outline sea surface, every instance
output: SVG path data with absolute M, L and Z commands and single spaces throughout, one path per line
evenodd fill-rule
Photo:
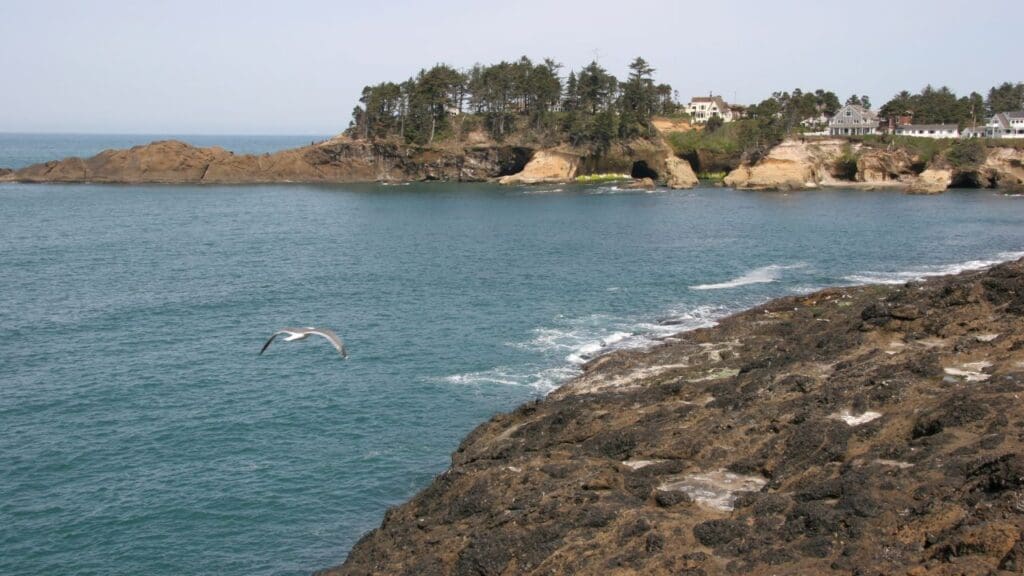
M 579 364 L 608 349 L 649 345 L 674 331 L 709 325 L 724 315 L 776 297 L 844 283 L 891 282 L 979 267 L 1024 255 L 1024 199 L 975 190 L 928 196 L 849 191 L 752 193 L 709 187 L 685 191 L 626 192 L 609 185 L 520 188 L 432 183 L 401 186 L 128 186 L 0 184 L 0 574 L 303 574 L 340 562 L 362 534 L 378 525 L 387 508 L 407 500 L 445 469 L 461 438 L 486 418 L 549 392 L 577 372 Z M 0 137 L 0 167 L 137 143 L 121 137 L 7 136 Z M 351 356 L 344 361 L 322 340 L 272 344 L 263 356 L 256 355 L 269 335 L 283 326 L 333 327 L 346 341 Z M 277 141 L 230 137 L 181 138 L 250 152 L 300 145 L 317 137 L 301 136 Z

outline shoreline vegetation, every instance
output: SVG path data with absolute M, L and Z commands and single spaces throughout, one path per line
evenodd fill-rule
M 1024 383 L 1024 259 L 982 270 L 889 286 L 872 285 L 836 288 L 774 300 L 722 320 L 716 326 L 677 334 L 650 349 L 613 352 L 590 361 L 581 374 L 545 398 L 496 416 L 470 433 L 454 453 L 450 467 L 410 501 L 389 510 L 380 526 L 360 539 L 342 565 L 318 572 L 318 576 L 374 573 L 461 574 L 603 573 L 610 567 L 636 574 L 900 573 L 930 575 L 1018 572 L 1024 564 L 1020 499 L 1024 489 L 1024 463 L 1019 406 Z
M 660 184 L 675 188 L 692 188 L 702 180 L 742 189 L 773 190 L 828 188 L 895 189 L 918 193 L 938 193 L 950 187 L 997 188 L 1018 193 L 1024 185 L 1024 140 L 938 140 L 900 136 L 824 136 L 822 120 L 840 109 L 839 96 L 828 90 L 778 92 L 753 106 L 735 107 L 737 119 L 725 123 L 717 116 L 703 124 L 693 123 L 673 86 L 655 80 L 655 69 L 641 57 L 634 58 L 623 81 L 595 62 L 564 74 L 564 66 L 550 58 L 538 63 L 523 58 L 459 70 L 441 63 L 400 82 L 386 82 L 364 87 L 348 128 L 336 137 L 309 146 L 261 155 L 234 154 L 219 148 L 199 148 L 172 141 L 103 152 L 89 159 L 71 158 L 34 165 L 18 170 L 0 169 L 0 182 L 191 183 L 203 184 L 401 182 L 425 180 L 464 181 L 496 181 L 506 184 L 605 182 L 603 174 L 626 174 L 640 185 Z M 927 87 L 915 94 L 903 90 L 879 110 L 888 117 L 913 117 L 915 122 L 951 122 L 967 128 L 986 114 L 1024 107 L 1024 84 L 1005 83 L 990 89 L 986 98 L 975 92 L 959 98 L 947 88 Z M 868 97 L 853 95 L 845 102 L 870 109 Z

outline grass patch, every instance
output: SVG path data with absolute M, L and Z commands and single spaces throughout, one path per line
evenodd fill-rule
M 723 181 L 728 173 L 723 171 L 718 172 L 701 172 L 697 175 L 699 180 L 706 181 Z
M 705 130 L 696 130 L 685 132 L 673 132 L 668 135 L 668 141 L 676 155 L 685 155 L 694 153 L 698 151 L 707 151 L 725 154 L 735 154 L 742 150 L 734 127 L 736 123 L 728 123 L 712 133 Z
M 611 173 L 600 173 L 598 174 L 580 175 L 575 178 L 575 182 L 587 184 L 596 183 L 612 182 L 631 179 L 631 176 L 627 174 Z

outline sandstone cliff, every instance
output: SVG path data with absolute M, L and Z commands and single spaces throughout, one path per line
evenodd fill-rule
M 940 155 L 929 163 L 901 148 L 878 148 L 839 139 L 819 140 L 787 140 L 770 150 L 767 156 L 752 165 L 743 165 L 732 171 L 725 179 L 726 184 L 740 189 L 763 190 L 784 190 L 820 188 L 853 188 L 868 189 L 891 188 L 917 193 L 939 193 L 951 186 L 1015 189 L 1024 184 L 1024 150 L 1005 147 L 989 147 L 985 163 L 976 169 L 956 170 Z
M 985 162 L 978 170 L 981 180 L 980 184 L 1014 190 L 1018 190 L 1024 186 L 1024 149 L 1004 148 L 989 149 Z
M 321 574 L 459 575 L 540 574 L 898 574 L 931 575 L 1021 573 L 1024 564 L 1024 261 L 977 272 L 894 287 L 842 288 L 778 300 L 722 321 L 718 326 L 679 335 L 650 350 L 613 353 L 590 362 L 584 374 L 543 400 L 498 416 L 474 430 L 453 455 L 451 468 L 411 501 L 386 513 L 382 526 L 359 541 L 344 564 Z
M 576 177 L 580 162 L 580 157 L 575 154 L 553 150 L 539 150 L 534 155 L 521 171 L 515 174 L 504 176 L 499 179 L 499 183 L 510 185 L 547 183 L 556 182 L 567 182 L 572 180 Z

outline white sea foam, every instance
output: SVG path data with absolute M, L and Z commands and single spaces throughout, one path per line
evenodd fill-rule
M 850 275 L 843 278 L 848 281 L 859 284 L 901 284 L 911 281 L 929 277 L 957 274 L 962 272 L 983 269 L 1006 261 L 1018 259 L 1024 257 L 1024 252 L 1001 252 L 991 259 L 981 259 L 951 264 L 919 266 L 904 271 L 886 272 L 871 271 Z
M 717 319 L 726 316 L 731 310 L 721 306 L 701 306 L 667 313 L 662 319 L 631 320 L 604 314 L 595 314 L 578 318 L 554 318 L 554 325 L 535 329 L 532 338 L 521 342 L 508 342 L 509 346 L 540 354 L 544 359 L 539 362 L 519 367 L 503 366 L 488 370 L 451 375 L 443 378 L 444 383 L 477 386 L 497 385 L 530 387 L 542 394 L 547 394 L 569 379 L 581 373 L 580 365 L 601 355 L 615 350 L 645 348 L 657 343 L 664 337 L 676 333 L 714 325 Z
M 489 370 L 452 375 L 442 379 L 445 383 L 468 386 L 487 386 L 491 385 L 512 386 L 531 388 L 540 394 L 547 394 L 554 390 L 563 382 L 576 375 L 580 372 L 577 366 L 562 366 L 544 369 L 525 367 L 518 369 L 507 367 L 501 367 Z
M 794 269 L 806 267 L 806 263 L 801 263 L 790 265 L 770 265 L 754 269 L 741 276 L 725 282 L 710 284 L 703 284 L 689 287 L 694 290 L 710 290 L 729 289 L 747 285 L 774 282 L 779 279 L 784 271 Z

